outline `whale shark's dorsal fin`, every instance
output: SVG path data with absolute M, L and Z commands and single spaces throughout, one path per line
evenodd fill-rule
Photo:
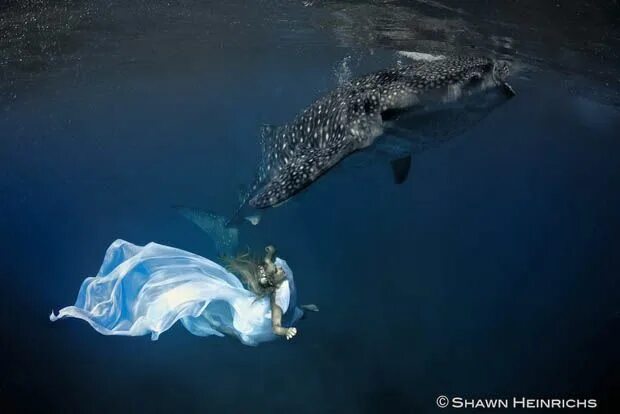
M 252 224 L 257 225 L 260 220 L 253 217 L 244 217 L 242 213 L 249 199 L 255 195 L 255 192 L 265 180 L 278 169 L 277 165 L 273 162 L 274 158 L 274 154 L 277 154 L 277 136 L 278 126 L 271 124 L 261 124 L 260 129 L 261 162 L 251 185 L 240 187 L 238 193 L 238 206 L 232 215 L 225 222 L 225 228 L 233 228 L 242 224 L 245 219 Z
M 255 184 L 261 183 L 261 182 L 274 174 L 279 170 L 284 159 L 285 152 L 290 154 L 292 149 L 289 144 L 287 152 L 283 147 L 284 142 L 282 140 L 285 138 L 277 132 L 281 129 L 278 126 L 269 124 L 263 124 L 260 129 L 260 140 L 262 156 L 261 157 L 261 164 L 259 167 L 258 176 L 256 177 Z
M 250 201 L 250 205 L 256 208 L 263 208 L 280 204 L 289 198 L 293 194 L 297 193 L 309 185 L 343 158 L 356 149 L 350 145 L 345 144 L 345 140 L 337 142 L 330 146 L 310 148 L 306 148 L 302 154 L 282 165 L 275 175 L 268 182 Z

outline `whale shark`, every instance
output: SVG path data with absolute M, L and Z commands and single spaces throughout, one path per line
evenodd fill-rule
M 410 140 L 411 154 L 438 144 L 462 132 L 485 116 L 493 109 L 514 95 L 514 91 L 507 82 L 509 63 L 488 58 L 487 57 L 444 57 L 434 60 L 417 61 L 403 66 L 379 71 L 354 79 L 315 101 L 296 116 L 292 122 L 279 126 L 265 126 L 261 132 L 262 155 L 256 179 L 243 200 L 256 209 L 278 206 L 309 186 L 342 160 L 353 153 L 369 148 L 382 136 L 394 136 Z M 396 158 L 392 164 L 396 182 L 403 182 L 406 178 L 411 162 L 410 154 Z
M 507 62 L 490 58 L 470 56 L 442 57 L 418 60 L 408 64 L 371 73 L 351 80 L 318 99 L 302 111 L 289 123 L 280 126 L 266 125 L 261 129 L 261 157 L 253 184 L 241 194 L 239 206 L 230 219 L 225 219 L 206 210 L 181 208 L 178 212 L 212 235 L 219 251 L 230 253 L 231 245 L 236 245 L 238 236 L 236 226 L 247 220 L 254 225 L 258 224 L 260 216 L 254 215 L 242 218 L 241 212 L 247 206 L 256 210 L 279 206 L 315 182 L 344 159 L 357 152 L 372 151 L 389 157 L 395 183 L 400 184 L 406 180 L 411 166 L 411 156 L 462 134 L 516 94 L 507 81 L 510 70 Z

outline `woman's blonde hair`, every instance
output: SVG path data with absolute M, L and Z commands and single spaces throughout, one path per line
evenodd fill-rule
M 226 268 L 240 278 L 243 284 L 258 297 L 261 298 L 270 294 L 275 290 L 275 282 L 273 273 L 266 268 L 262 260 L 252 255 L 249 251 L 239 254 L 233 257 L 225 257 Z M 266 271 L 262 274 L 271 282 L 267 285 L 261 284 L 259 280 L 261 276 L 261 266 Z

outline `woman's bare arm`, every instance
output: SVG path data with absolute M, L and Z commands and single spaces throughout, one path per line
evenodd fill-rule
M 272 316 L 272 326 L 273 332 L 277 335 L 282 336 L 286 336 L 286 339 L 289 340 L 295 336 L 297 332 L 297 329 L 293 327 L 289 328 L 282 327 L 281 323 L 282 321 L 282 309 L 276 304 L 275 297 L 275 292 L 270 295 L 271 310 Z

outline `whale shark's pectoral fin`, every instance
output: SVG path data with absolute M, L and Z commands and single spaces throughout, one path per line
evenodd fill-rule
M 250 201 L 251 206 L 257 208 L 265 208 L 279 205 L 308 186 L 341 160 L 350 153 L 354 151 L 354 148 L 340 141 L 333 145 L 320 148 L 305 148 L 294 158 L 287 161 L 279 170 L 254 196 Z
M 409 154 L 401 158 L 393 159 L 390 163 L 392 170 L 395 184 L 402 184 L 407 178 L 410 170 L 411 164 L 411 154 Z
M 411 161 L 412 145 L 410 141 L 390 133 L 393 132 L 388 129 L 388 133 L 378 142 L 374 146 L 375 151 L 380 154 L 389 157 L 395 184 L 401 184 L 407 179 L 411 166 Z

